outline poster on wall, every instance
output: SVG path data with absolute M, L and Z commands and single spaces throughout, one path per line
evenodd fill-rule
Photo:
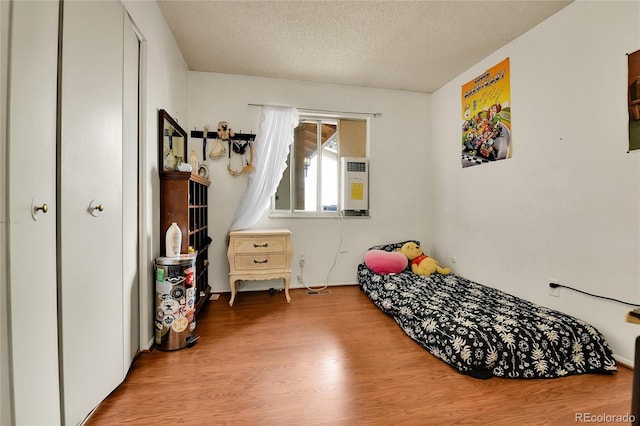
M 629 133 L 629 151 L 637 150 L 640 149 L 640 50 L 628 55 L 628 103 L 629 121 L 628 125 Z
M 462 139 L 461 147 L 463 168 L 503 160 L 511 157 L 510 90 L 510 84 L 509 57 L 462 86 L 461 94 L 462 102 Z

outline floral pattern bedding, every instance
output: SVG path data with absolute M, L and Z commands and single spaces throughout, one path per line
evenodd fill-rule
M 617 371 L 615 359 L 604 337 L 591 325 L 579 319 L 530 302 L 452 274 L 444 275 L 418 276 L 407 270 L 398 274 L 378 275 L 361 263 L 358 267 L 358 283 L 372 302 L 395 320 L 405 333 L 436 357 L 444 361 L 463 373 L 480 378 L 498 377 L 513 378 L 552 378 L 585 373 L 612 373 Z M 371 247 L 391 251 L 404 243 L 392 245 Z

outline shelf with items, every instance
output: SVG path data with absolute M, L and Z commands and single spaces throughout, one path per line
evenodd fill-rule
M 190 172 L 170 171 L 161 171 L 160 176 L 160 225 L 161 236 L 165 233 L 172 222 L 176 222 L 182 231 L 181 253 L 187 253 L 193 250 L 196 254 L 196 315 L 208 299 L 211 289 L 208 283 L 209 268 L 208 249 L 213 240 L 208 234 L 208 188 L 211 182 Z M 165 245 L 164 238 L 160 238 L 161 244 L 161 254 L 165 254 Z

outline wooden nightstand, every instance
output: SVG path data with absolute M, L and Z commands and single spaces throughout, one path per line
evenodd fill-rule
M 291 262 L 293 255 L 291 244 L 291 231 L 287 229 L 275 229 L 271 230 L 254 230 L 232 231 L 229 235 L 228 259 L 230 267 L 230 285 L 231 295 L 229 306 L 232 306 L 237 292 L 237 280 L 266 280 L 283 278 L 284 282 L 285 297 L 288 303 L 290 302 L 289 289 L 291 273 Z

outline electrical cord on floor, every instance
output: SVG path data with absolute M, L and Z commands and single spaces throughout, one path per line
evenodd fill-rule
M 342 247 L 343 237 L 343 232 L 344 212 L 340 210 L 340 238 L 338 247 L 334 256 L 334 259 L 332 265 L 329 270 L 327 274 L 325 285 L 325 289 L 328 285 L 330 275 L 334 268 L 337 262 L 337 259 L 340 253 Z
M 549 283 L 550 288 L 556 288 L 561 287 L 569 289 L 579 293 L 581 293 L 589 296 L 612 301 L 631 306 L 638 307 L 640 306 L 640 304 L 636 303 L 632 303 L 605 296 L 594 294 L 581 290 L 572 287 L 557 283 Z
M 298 277 L 298 281 L 305 286 L 306 289 L 310 291 L 318 291 L 323 290 L 327 288 L 327 287 L 326 283 L 324 286 L 316 288 L 309 287 L 305 282 L 304 284 L 303 274 L 304 262 L 301 262 L 300 267 L 300 274 Z
M 300 275 L 296 278 L 298 278 L 299 283 L 303 284 L 307 290 L 312 291 L 318 291 L 326 289 L 328 286 L 330 275 L 334 268 L 337 262 L 337 259 L 341 251 L 343 239 L 343 230 L 344 212 L 340 212 L 340 238 L 338 247 L 334 256 L 333 262 L 327 274 L 325 283 L 322 287 L 314 288 L 309 287 L 308 285 L 304 283 L 303 275 L 304 261 L 303 259 L 300 263 Z
M 300 275 L 297 276 L 298 282 L 304 285 L 305 288 L 310 291 L 318 291 L 326 289 L 327 286 L 325 284 L 323 287 L 315 288 L 310 287 L 304 282 L 303 273 L 305 261 L 302 257 L 299 262 L 300 270 Z

